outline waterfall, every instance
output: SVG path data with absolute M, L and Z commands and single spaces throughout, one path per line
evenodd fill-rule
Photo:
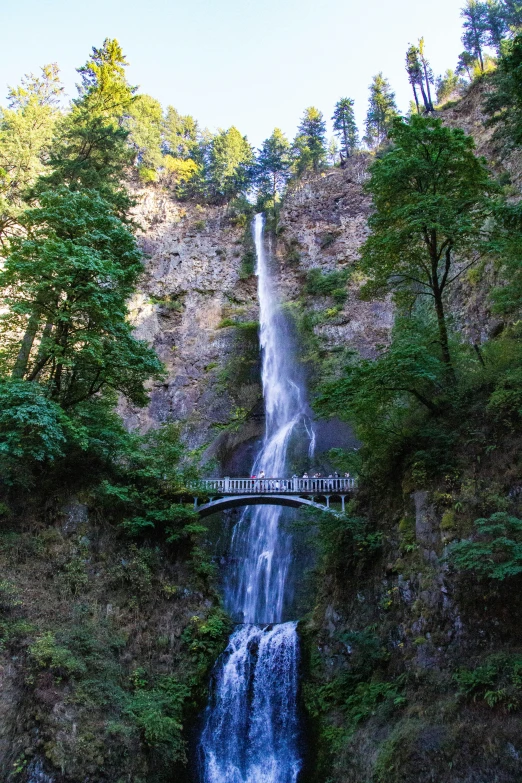
M 283 622 L 291 586 L 290 570 L 292 553 L 291 536 L 281 525 L 283 510 L 278 506 L 255 506 L 244 511 L 234 529 L 231 544 L 231 559 L 235 567 L 225 586 L 225 606 L 239 625 L 231 636 L 227 648 L 215 667 L 210 698 L 200 742 L 201 783 L 295 783 L 301 766 L 297 701 L 299 647 L 295 622 Z M 291 351 L 292 343 L 284 315 L 281 311 L 270 272 L 269 258 L 264 248 L 264 217 L 256 214 L 253 229 L 256 250 L 262 362 L 262 380 L 266 419 L 264 439 L 252 468 L 257 476 L 262 469 L 267 477 L 284 477 L 288 447 L 292 436 L 301 428 L 307 432 L 312 450 L 314 438 L 309 418 L 304 383 Z

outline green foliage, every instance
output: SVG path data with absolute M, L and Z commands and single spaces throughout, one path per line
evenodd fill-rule
M 11 480 L 16 473 L 24 468 L 24 463 L 51 461 L 62 455 L 66 438 L 64 432 L 65 416 L 57 404 L 46 397 L 43 389 L 37 385 L 9 379 L 0 379 L 0 462 L 3 480 Z
M 366 519 L 349 515 L 318 511 L 314 509 L 302 512 L 303 525 L 309 528 L 314 523 L 314 544 L 318 552 L 320 569 L 331 574 L 341 575 L 344 580 L 348 573 L 356 573 L 363 569 L 369 562 L 379 554 L 382 546 L 382 534 L 372 529 Z
M 284 134 L 279 128 L 275 128 L 271 136 L 263 142 L 262 146 L 257 155 L 254 176 L 256 185 L 262 197 L 271 197 L 274 205 L 282 193 L 290 176 L 291 159 L 290 152 L 290 144 Z
M 29 648 L 29 654 L 31 659 L 39 669 L 48 669 L 59 679 L 63 677 L 80 676 L 86 673 L 87 669 L 84 661 L 79 657 L 74 654 L 71 650 L 57 639 L 54 633 L 49 631 L 38 635 Z
M 474 522 L 475 530 L 472 540 L 462 541 L 452 544 L 449 550 L 449 560 L 457 570 L 470 572 L 475 576 L 481 579 L 496 580 L 503 580 L 517 576 L 522 572 L 522 520 L 509 515 L 505 512 L 497 512 L 487 519 L 479 519 Z
M 336 104 L 332 118 L 334 131 L 338 137 L 341 143 L 341 154 L 346 159 L 352 156 L 359 144 L 358 131 L 353 107 L 354 103 L 353 99 L 349 98 L 341 98 Z
M 318 172 L 325 163 L 326 153 L 326 125 L 321 112 L 316 107 L 308 107 L 305 111 L 298 128 L 298 132 L 294 140 L 292 148 L 296 173 L 300 175 L 310 168 Z
M 460 695 L 476 702 L 482 702 L 490 708 L 501 708 L 509 712 L 520 709 L 522 702 L 522 655 L 501 653 L 488 656 L 485 660 L 474 669 L 462 668 L 453 676 L 460 688 Z
M 122 121 L 132 106 L 136 89 L 128 84 L 125 77 L 126 59 L 116 39 L 106 39 L 100 49 L 93 48 L 92 55 L 78 71 L 81 76 L 79 95 L 73 102 L 72 110 L 61 118 L 47 163 L 52 172 L 41 180 L 36 192 L 52 187 L 67 185 L 72 189 L 95 189 L 123 216 L 130 206 L 130 200 L 122 185 L 126 169 L 135 156 L 127 142 L 129 131 L 122 127 Z
M 337 270 L 325 273 L 319 268 L 312 268 L 307 274 L 306 286 L 305 289 L 308 294 L 314 296 L 330 296 L 340 305 L 344 304 L 347 296 L 346 284 L 349 274 L 349 270 Z
M 146 678 L 136 672 L 133 677 L 134 692 L 126 697 L 122 713 L 132 720 L 139 730 L 146 746 L 161 752 L 166 762 L 186 761 L 186 741 L 182 734 L 183 726 L 182 721 L 185 704 L 191 693 L 190 688 L 171 675 L 158 676 L 153 685 L 149 686 Z
M 208 174 L 209 180 L 208 184 L 211 197 L 221 204 L 245 190 L 250 181 L 250 170 L 253 163 L 253 151 L 247 139 L 233 126 L 226 131 L 222 130 L 212 140 L 209 153 Z
M 497 70 L 491 78 L 493 89 L 488 92 L 484 106 L 486 111 L 490 116 L 490 124 L 497 126 L 495 134 L 496 138 L 510 145 L 520 145 L 522 141 L 522 78 L 521 74 L 522 54 L 522 33 L 518 32 L 511 40 L 505 42 Z
M 204 528 L 196 524 L 198 517 L 194 510 L 180 501 L 188 483 L 195 480 L 198 475 L 194 463 L 186 453 L 180 438 L 179 427 L 169 423 L 142 436 L 129 436 L 126 444 L 122 444 L 118 465 L 112 465 L 112 478 L 103 480 L 99 492 L 100 502 L 120 518 L 124 529 L 132 538 L 147 535 L 162 535 L 168 543 L 183 541 L 195 543 Z
M 440 119 L 412 114 L 408 121 L 400 118 L 393 121 L 391 135 L 394 145 L 389 152 L 373 163 L 367 189 L 372 194 L 375 210 L 369 221 L 372 232 L 362 248 L 360 269 L 369 278 L 363 289 L 366 296 L 376 296 L 392 289 L 400 302 L 410 302 L 420 295 L 430 296 L 436 314 L 443 361 L 451 366 L 444 303 L 444 293 L 463 271 L 462 264 L 456 268 L 455 256 L 469 254 L 470 260 L 465 268 L 476 262 L 483 237 L 484 222 L 491 209 L 486 195 L 493 190 L 484 161 L 474 155 L 474 141 L 460 130 L 443 126 Z
M 193 616 L 183 633 L 183 640 L 187 646 L 191 659 L 196 667 L 194 686 L 200 679 L 201 675 L 206 673 L 213 664 L 222 649 L 231 629 L 230 619 L 222 609 L 214 608 L 205 619 L 198 616 Z
M 2 354 L 4 365 L 16 377 L 43 384 L 49 397 L 67 409 L 108 389 L 118 391 L 138 405 L 144 405 L 148 399 L 143 384 L 151 376 L 160 377 L 161 364 L 152 350 L 143 342 L 135 339 L 126 317 L 126 301 L 132 292 L 141 271 L 141 257 L 133 236 L 113 213 L 109 204 L 95 191 L 72 191 L 66 187 L 41 193 L 39 206 L 24 213 L 23 224 L 30 235 L 14 239 L 3 269 L 0 273 L 0 286 L 9 291 L 6 301 L 10 310 L 2 316 L 4 343 Z
M 18 87 L 9 89 L 9 107 L 0 110 L 0 242 L 3 244 L 8 236 L 13 234 L 18 216 L 26 204 L 27 190 L 44 170 L 56 123 L 59 116 L 57 104 L 63 90 L 59 77 L 59 70 L 56 64 L 48 64 L 41 69 L 41 76 L 27 74 Z
M 381 72 L 374 77 L 370 86 L 370 95 L 365 125 L 366 133 L 364 140 L 367 145 L 371 148 L 377 148 L 385 141 L 391 128 L 392 122 L 398 113 L 395 101 L 395 95 L 392 91 L 388 81 Z
M 129 132 L 128 142 L 136 153 L 136 161 L 139 167 L 140 177 L 144 182 L 144 172 L 151 172 L 149 181 L 154 181 L 155 172 L 161 165 L 163 160 L 161 135 L 163 116 L 161 104 L 150 96 L 141 94 L 137 96 L 130 106 L 126 121 Z
M 461 89 L 464 85 L 463 81 L 456 72 L 451 69 L 447 69 L 443 76 L 438 77 L 436 83 L 436 92 L 438 104 L 444 104 Z
M 400 681 L 396 680 L 392 682 L 366 682 L 357 684 L 353 692 L 347 699 L 345 703 L 346 715 L 353 729 L 361 722 L 379 713 L 383 718 L 387 718 L 393 711 L 405 705 L 406 699 L 400 692 Z

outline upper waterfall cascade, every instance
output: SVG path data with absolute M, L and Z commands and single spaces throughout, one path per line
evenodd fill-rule
M 227 649 L 215 667 L 211 697 L 206 713 L 200 745 L 202 783 L 295 783 L 301 767 L 297 702 L 298 639 L 295 622 L 283 622 L 291 581 L 292 539 L 281 523 L 284 510 L 279 506 L 262 505 L 245 509 L 233 531 L 231 545 L 231 562 L 237 564 L 225 587 L 225 606 L 239 625 L 231 636 Z M 262 379 L 266 418 L 265 436 L 253 466 L 253 473 L 264 471 L 267 476 L 284 476 L 290 439 L 300 430 L 308 434 L 310 453 L 314 448 L 314 434 L 309 415 L 304 382 L 288 346 L 292 343 L 285 318 L 278 301 L 270 271 L 270 259 L 265 249 L 263 215 L 256 215 L 253 227 L 256 250 L 262 360 Z

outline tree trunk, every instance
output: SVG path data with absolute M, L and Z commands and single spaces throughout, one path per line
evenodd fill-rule
M 454 378 L 454 373 L 449 346 L 449 342 L 442 295 L 438 286 L 438 283 L 434 287 L 434 298 L 438 329 L 443 361 L 447 368 L 451 377 Z
M 33 312 L 30 317 L 28 323 L 14 367 L 11 376 L 14 379 L 23 379 L 27 371 L 27 367 L 31 351 L 40 322 L 39 309 Z
M 429 111 L 429 105 L 428 98 L 425 91 L 422 79 L 419 82 L 419 87 L 420 87 L 423 99 L 425 111 Z
M 416 89 L 416 86 L 414 82 L 412 82 L 412 87 L 416 105 L 417 110 L 417 114 L 420 114 L 420 109 L 418 97 Z
M 427 93 L 428 101 L 427 111 L 434 111 L 434 108 L 431 96 L 430 84 L 428 75 L 427 68 L 425 61 L 423 59 L 423 68 L 425 77 Z

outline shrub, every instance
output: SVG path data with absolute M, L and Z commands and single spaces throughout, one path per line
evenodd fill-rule
M 522 655 L 518 654 L 510 655 L 501 653 L 489 656 L 478 666 L 474 669 L 461 669 L 453 676 L 460 687 L 460 695 L 475 701 L 481 701 L 491 708 L 498 706 L 502 707 L 508 711 L 518 710 L 522 703 Z
M 475 531 L 473 539 L 457 542 L 450 547 L 449 554 L 450 561 L 456 569 L 473 573 L 477 577 L 484 579 L 502 580 L 522 574 L 522 520 L 508 515 L 505 511 L 492 514 L 488 519 L 483 518 L 475 521 Z

